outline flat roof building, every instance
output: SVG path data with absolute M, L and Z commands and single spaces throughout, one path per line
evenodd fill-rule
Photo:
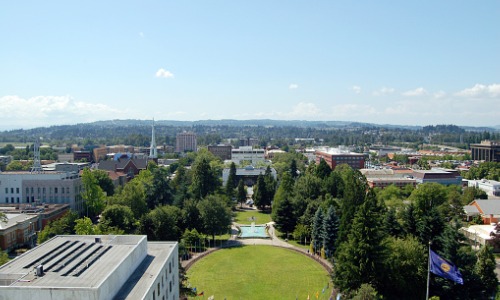
M 146 236 L 136 235 L 128 235 L 80 236 L 73 236 L 57 236 L 0 267 L 0 294 L 3 299 L 125 299 L 133 299 L 166 300 L 179 298 L 178 255 L 178 242 L 147 242 Z
M 232 161 L 236 164 L 240 164 L 243 162 L 247 162 L 253 165 L 257 164 L 259 162 L 265 162 L 265 150 L 261 148 L 254 148 L 251 146 L 242 146 L 238 148 L 236 148 L 231 150 L 231 161 Z
M 257 183 L 257 179 L 259 175 L 264 175 L 267 168 L 256 168 L 252 166 L 247 166 L 244 168 L 236 168 L 236 183 L 243 179 L 243 183 L 247 186 L 252 186 Z M 222 174 L 223 186 L 225 186 L 229 177 L 230 169 L 225 167 Z M 271 167 L 271 174 L 275 180 L 277 178 L 277 174 L 275 169 Z
M 428 183 L 432 183 L 432 182 L 441 184 L 446 185 L 462 185 L 462 178 L 459 172 L 455 170 L 435 169 L 429 170 L 413 170 L 412 176 L 416 179 L 417 184 Z
M 495 196 L 500 196 L 500 182 L 492 180 L 482 179 L 480 180 L 468 180 L 468 186 L 471 187 L 475 187 L 480 189 L 487 193 L 488 195 Z
M 472 160 L 482 160 L 488 162 L 500 162 L 500 141 L 495 141 L 485 140 L 478 144 L 470 144 Z
M 0 172 L 0 203 L 23 204 L 48 203 L 59 204 L 69 204 L 71 209 L 77 212 L 84 212 L 82 195 L 81 194 L 83 188 L 81 178 L 77 172 L 49 171 L 39 173 L 26 171 L 11 171 L 7 172 Z
M 338 165 L 342 164 L 346 164 L 355 169 L 361 169 L 365 167 L 365 155 L 360 153 L 355 153 L 345 150 L 338 148 L 327 148 L 323 150 L 315 150 L 316 160 L 316 164 L 319 164 L 323 159 L 329 166 L 333 171 Z

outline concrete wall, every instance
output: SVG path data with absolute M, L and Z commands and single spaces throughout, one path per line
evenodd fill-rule
M 133 250 L 129 255 L 127 255 L 105 280 L 99 287 L 99 299 L 111 299 L 117 294 L 120 289 L 131 275 L 137 268 L 146 257 L 147 255 L 147 239 L 145 235 L 139 243 Z

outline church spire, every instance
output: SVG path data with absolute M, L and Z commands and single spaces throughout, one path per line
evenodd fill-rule
M 157 147 L 155 137 L 155 133 L 154 120 L 153 118 L 152 131 L 152 135 L 151 140 L 150 151 L 149 158 L 152 159 L 157 159 Z

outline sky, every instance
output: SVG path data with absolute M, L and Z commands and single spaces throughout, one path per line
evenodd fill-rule
M 0 130 L 83 123 L 100 120 L 127 119 L 183 120 L 256 119 L 332 121 L 351 121 L 399 125 L 426 125 L 449 124 L 469 126 L 500 126 L 500 0 L 473 1 L 341 1 L 256 0 L 250 1 L 227 0 L 195 1 L 53 1 L 42 1 L 1 1 L 0 6 Z

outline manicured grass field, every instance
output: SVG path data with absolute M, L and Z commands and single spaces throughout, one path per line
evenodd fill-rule
M 270 213 L 263 212 L 256 210 L 237 210 L 236 212 L 236 216 L 234 220 L 237 223 L 250 225 L 253 221 L 256 224 L 263 224 L 267 223 L 271 221 L 271 217 Z M 252 215 L 254 218 L 254 220 L 252 220 Z
M 188 271 L 189 282 L 192 287 L 196 287 L 198 293 L 204 292 L 205 299 L 214 294 L 214 299 L 307 299 L 308 294 L 311 299 L 315 299 L 318 292 L 318 299 L 328 299 L 331 291 L 331 286 L 328 273 L 318 263 L 303 255 L 287 249 L 269 246 L 258 246 L 246 246 L 235 248 L 223 249 L 210 254 L 193 265 Z M 325 287 L 325 293 L 321 292 Z

